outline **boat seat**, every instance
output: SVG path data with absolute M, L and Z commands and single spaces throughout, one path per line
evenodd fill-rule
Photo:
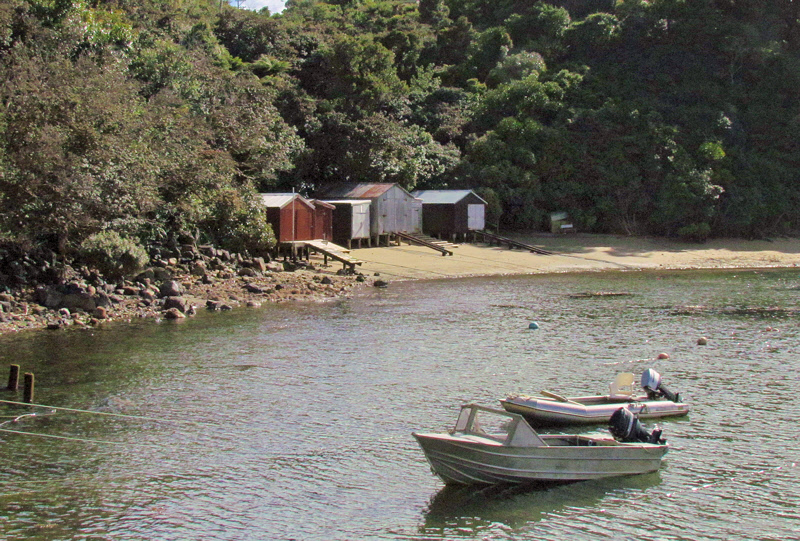
M 610 385 L 609 395 L 613 398 L 626 398 L 631 397 L 635 394 L 634 383 L 634 373 L 619 373 Z

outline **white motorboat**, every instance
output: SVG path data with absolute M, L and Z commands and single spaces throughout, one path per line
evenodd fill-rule
M 583 435 L 539 435 L 521 415 L 473 404 L 463 405 L 454 429 L 446 433 L 412 433 L 422 449 L 433 472 L 447 484 L 517 484 L 551 482 L 570 482 L 646 473 L 658 470 L 669 446 L 660 439 L 660 430 L 648 435 L 635 418 L 622 410 L 617 433 L 617 437 L 649 441 L 619 441 L 611 437 Z M 495 420 L 495 424 L 487 423 L 486 416 Z
M 678 394 L 673 393 L 662 384 L 660 374 L 651 368 L 642 373 L 641 384 L 646 393 L 637 392 L 633 387 L 634 377 L 633 373 L 620 373 L 610 387 L 609 395 L 567 397 L 548 391 L 542 391 L 542 398 L 523 395 L 511 395 L 500 401 L 505 410 L 522 415 L 535 427 L 607 423 L 612 414 L 622 406 L 642 420 L 659 419 L 686 415 L 689 411 L 689 405 L 681 402 Z

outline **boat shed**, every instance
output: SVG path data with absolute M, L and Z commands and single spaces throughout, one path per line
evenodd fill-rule
M 335 210 L 334 205 L 318 200 L 313 200 L 312 203 L 314 207 L 314 223 L 313 234 L 315 240 L 320 240 L 329 241 L 333 240 L 333 217 Z
M 419 234 L 422 229 L 422 202 L 397 184 L 387 183 L 334 183 L 322 187 L 314 196 L 325 201 L 344 199 L 370 200 L 370 237 L 379 245 L 382 236 L 390 237 L 396 233 Z
M 365 200 L 346 199 L 348 200 L 329 200 L 324 202 L 334 206 L 332 232 L 333 241 L 337 244 L 352 248 L 352 242 L 356 240 L 361 248 L 361 241 L 366 240 L 370 245 L 370 200 Z
M 278 194 L 262 193 L 260 197 L 267 210 L 267 221 L 272 225 L 275 236 L 278 243 L 290 243 L 295 241 L 315 239 L 315 208 L 312 202 L 297 194 L 276 193 Z
M 470 231 L 482 231 L 485 227 L 485 218 L 487 203 L 471 190 L 420 190 L 413 192 L 414 196 L 422 200 L 422 207 L 424 230 L 426 234 L 443 238 L 455 238 L 459 236 L 465 238 Z

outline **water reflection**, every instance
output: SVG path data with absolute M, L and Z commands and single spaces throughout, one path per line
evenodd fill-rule
M 432 497 L 423 515 L 422 533 L 448 538 L 450 534 L 464 536 L 464 532 L 471 532 L 470 536 L 479 536 L 489 529 L 510 530 L 520 530 L 551 516 L 569 514 L 591 514 L 601 512 L 601 506 L 605 504 L 627 502 L 648 497 L 647 490 L 662 483 L 658 471 L 650 474 L 563 484 L 544 483 L 519 486 L 503 486 L 473 487 L 447 485 Z
M 252 540 L 494 539 L 787 539 L 796 537 L 800 468 L 775 469 L 798 462 L 795 427 L 800 411 L 793 395 L 800 338 L 798 272 L 776 273 L 634 273 L 494 278 L 395 284 L 387 290 L 368 289 L 360 298 L 323 305 L 295 304 L 221 314 L 203 312 L 179 325 L 139 321 L 89 330 L 0 337 L 0 377 L 11 362 L 35 373 L 37 403 L 138 417 L 123 418 L 64 412 L 22 422 L 24 430 L 81 439 L 73 441 L 0 433 L 0 538 L 17 541 L 73 539 Z M 470 402 L 496 406 L 510 392 L 537 394 L 542 388 L 573 395 L 605 391 L 618 371 L 655 368 L 694 408 L 687 418 L 660 423 L 672 448 L 658 474 L 543 488 L 471 490 L 442 489 L 410 435 L 413 430 L 440 431 L 451 427 L 460 404 Z M 632 292 L 629 296 L 573 297 L 585 292 Z M 542 325 L 536 332 L 527 328 L 533 319 Z M 708 336 L 708 345 L 698 346 L 697 336 Z M 663 350 L 670 359 L 654 359 Z M 724 520 L 735 513 L 738 523 Z

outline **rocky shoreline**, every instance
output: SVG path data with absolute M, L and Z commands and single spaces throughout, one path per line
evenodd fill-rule
M 205 246 L 201 247 L 184 247 L 179 257 L 155 257 L 148 268 L 133 278 L 115 282 L 106 280 L 87 269 L 67 266 L 57 284 L 22 287 L 0 294 L 0 334 L 37 329 L 55 330 L 96 326 L 111 322 L 147 318 L 179 319 L 192 316 L 199 310 L 229 310 L 239 306 L 257 307 L 264 303 L 278 303 L 294 301 L 320 301 L 349 295 L 359 285 L 369 282 L 373 285 L 381 284 L 358 273 L 350 274 L 306 262 L 270 261 L 260 258 L 250 258 Z

